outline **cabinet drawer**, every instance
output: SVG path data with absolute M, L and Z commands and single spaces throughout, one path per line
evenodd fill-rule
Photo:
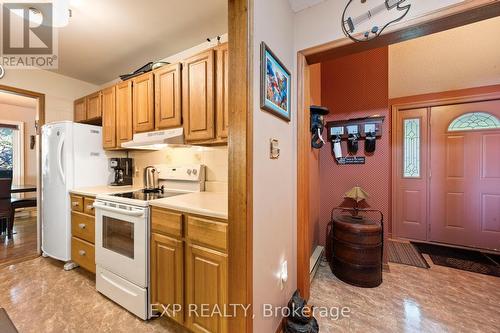
M 71 256 L 73 261 L 78 264 L 83 268 L 91 272 L 95 273 L 95 252 L 94 245 L 78 238 L 72 237 Z
M 81 196 L 72 195 L 70 196 L 71 208 L 74 211 L 80 212 L 83 212 L 83 197 Z
M 182 225 L 183 217 L 181 213 L 176 213 L 153 207 L 152 210 L 152 231 L 161 233 L 177 237 L 182 237 Z
M 89 242 L 93 244 L 95 243 L 95 218 L 87 215 L 76 212 L 72 212 L 72 220 L 71 218 L 72 226 L 72 236 L 80 238 Z
M 226 251 L 228 242 L 227 237 L 227 223 L 219 222 L 196 217 L 188 216 L 187 219 L 187 238 L 192 241 L 197 243 L 206 245 L 222 250 Z
M 94 216 L 95 214 L 93 204 L 95 200 L 94 198 L 86 197 L 84 199 L 84 213 L 90 215 Z

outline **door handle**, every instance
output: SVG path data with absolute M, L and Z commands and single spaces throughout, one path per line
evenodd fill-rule
M 93 206 L 100 209 L 118 213 L 130 216 L 139 217 L 144 215 L 144 211 L 135 211 L 125 210 L 108 206 L 95 203 L 94 202 Z
M 65 181 L 65 177 L 62 164 L 62 152 L 64 144 L 65 138 L 63 133 L 59 142 L 59 143 L 57 151 L 58 151 L 58 167 L 60 176 L 63 183 L 64 185 Z

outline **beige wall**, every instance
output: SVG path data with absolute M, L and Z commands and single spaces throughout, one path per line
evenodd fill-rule
M 160 151 L 146 152 L 148 151 L 130 151 L 128 156 L 134 158 L 135 167 L 137 171 L 134 176 L 134 185 L 139 186 L 143 186 L 143 171 L 145 167 L 152 165 L 156 165 L 160 164 L 173 166 L 187 164 L 202 164 L 206 166 L 206 191 L 217 192 L 227 192 L 228 164 L 228 153 L 227 146 L 209 147 L 193 147 L 166 148 Z
M 36 69 L 24 70 L 12 70 L 6 69 L 6 73 L 3 79 L 0 80 L 0 84 L 32 91 L 45 94 L 45 106 L 46 122 L 50 122 L 64 120 L 73 120 L 73 104 L 74 100 L 99 89 L 99 87 L 89 83 L 64 76 L 48 71 Z
M 295 199 L 296 151 L 294 143 L 295 112 L 291 111 L 294 119 L 288 123 L 260 109 L 260 42 L 265 42 L 289 70 L 293 70 L 294 59 L 293 48 L 293 14 L 287 0 L 254 0 L 253 45 L 253 139 L 253 286 L 253 303 L 256 316 L 254 323 L 254 332 L 275 332 L 281 318 L 262 318 L 262 305 L 266 303 L 281 306 L 286 304 L 296 288 L 296 242 L 295 238 L 296 220 Z M 270 160 L 269 143 L 271 138 L 278 139 L 281 151 L 280 159 Z M 280 280 L 281 262 L 288 261 L 288 281 L 281 291 Z M 296 98 L 292 97 L 292 107 Z M 291 96 L 296 96 L 293 90 Z
M 435 34 L 389 46 L 389 90 L 390 98 L 461 89 L 489 85 L 500 84 L 500 38 L 496 37 L 500 30 L 500 17 L 495 18 Z
M 30 108 L 5 104 L 0 104 L 0 120 L 16 121 L 24 123 L 24 184 L 36 184 L 37 178 L 36 172 L 37 172 L 37 155 L 36 146 L 34 149 L 30 149 L 30 135 L 36 135 L 35 124 L 37 110 L 34 108 Z

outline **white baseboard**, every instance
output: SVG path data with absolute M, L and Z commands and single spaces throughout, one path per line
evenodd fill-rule
M 324 247 L 322 246 L 317 246 L 314 251 L 310 259 L 310 280 L 312 281 L 317 271 L 321 261 L 324 251 Z

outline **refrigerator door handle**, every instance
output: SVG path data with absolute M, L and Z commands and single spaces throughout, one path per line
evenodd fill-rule
M 58 151 L 57 157 L 58 155 L 58 165 L 59 173 L 61 177 L 63 184 L 65 183 L 65 175 L 63 170 L 62 161 L 62 150 L 64 145 L 65 139 L 64 134 L 62 134 L 58 146 L 57 153 Z

